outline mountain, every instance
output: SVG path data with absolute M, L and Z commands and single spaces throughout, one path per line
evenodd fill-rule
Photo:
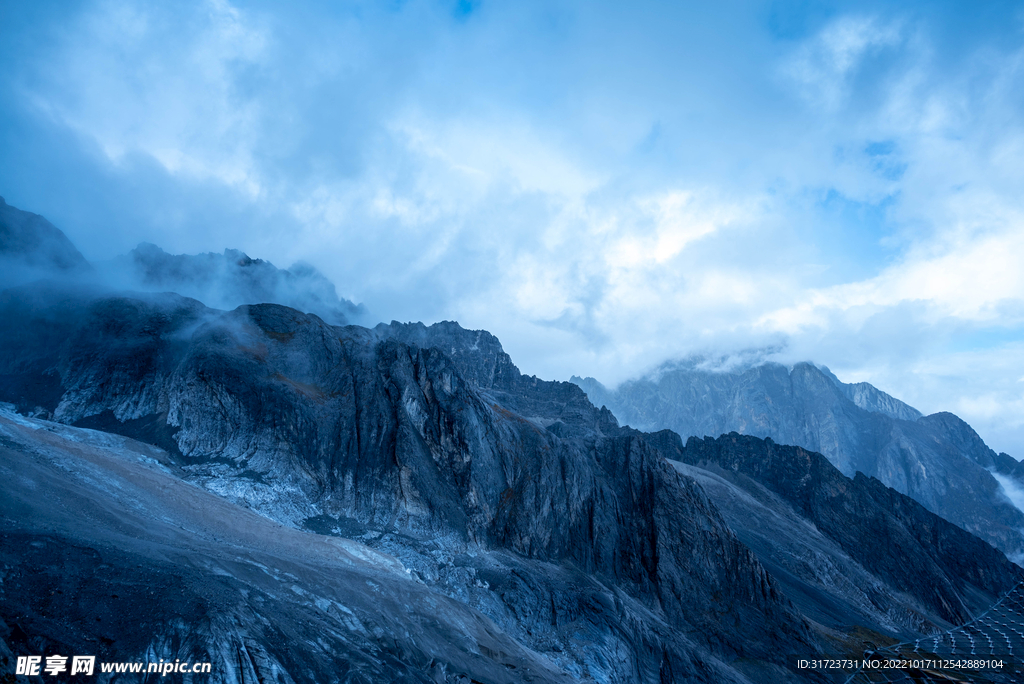
M 878 482 L 849 480 L 821 458 L 754 440 L 744 446 L 756 461 L 767 448 L 774 467 L 736 484 L 712 472 L 739 466 L 666 433 L 648 434 L 619 426 L 609 411 L 596 408 L 576 385 L 522 376 L 494 336 L 450 323 L 338 327 L 284 306 L 265 304 L 218 311 L 174 294 L 86 295 L 46 284 L 0 293 L 0 398 L 36 418 L 5 418 L 5 519 L 13 521 L 0 553 L 21 569 L 0 585 L 0 606 L 12 651 L 95 638 L 116 659 L 208 657 L 240 678 L 253 665 L 257 677 L 316 682 L 331 653 L 367 678 L 403 681 L 549 681 L 824 681 L 819 674 L 795 669 L 790 655 L 861 649 L 864 633 L 880 640 L 926 635 L 958 623 L 1011 588 L 1021 575 L 1000 553 Z M 59 620 L 38 589 L 50 583 L 67 591 L 77 616 L 115 604 L 106 595 L 137 597 L 150 573 L 185 603 L 155 601 L 151 631 L 112 617 L 110 625 Z M 729 505 L 723 490 L 761 502 L 760 510 L 817 533 L 797 549 L 786 526 L 760 526 L 761 542 L 736 522 L 743 505 Z M 344 573 L 320 567 L 308 547 L 332 548 Z M 66 586 L 44 572 L 58 562 L 69 569 Z M 321 644 L 302 626 L 306 620 L 327 632 Z M 213 648 L 220 625 L 231 647 Z M 59 493 L 44 499 L 30 494 L 42 487 Z M 898 569 L 908 551 L 917 554 L 914 563 Z M 726 487 L 703 487 L 718 476 Z
M 86 276 L 92 270 L 86 260 L 66 236 L 42 216 L 21 210 L 9 205 L 0 196 L 0 287 L 6 287 L 46 277 Z
M 289 526 L 348 534 L 396 557 L 415 574 L 473 605 L 487 608 L 497 624 L 528 645 L 618 682 L 671 672 L 700 681 L 744 681 L 724 663 L 742 658 L 756 673 L 784 669 L 784 644 L 795 640 L 802 650 L 818 650 L 805 623 L 776 590 L 753 555 L 737 541 L 698 486 L 669 467 L 637 432 L 620 430 L 609 414 L 592 408 L 578 387 L 521 377 L 502 352 L 481 360 L 475 371 L 495 382 L 479 389 L 462 375 L 448 353 L 404 344 L 384 329 L 333 328 L 321 320 L 278 305 L 246 306 L 224 314 L 174 295 L 111 297 L 77 303 L 61 292 L 42 305 L 40 291 L 7 291 L 0 299 L 2 314 L 16 325 L 4 329 L 0 349 L 3 376 L 51 377 L 61 393 L 26 397 L 23 382 L 5 399 L 42 407 L 60 422 L 129 433 L 165 446 L 187 479 Z M 521 415 L 513 407 L 544 412 Z
M 866 383 L 843 384 L 829 371 L 804 362 L 790 367 L 769 363 L 728 372 L 706 370 L 695 364 L 678 364 L 666 367 L 650 377 L 629 381 L 610 392 L 594 379 L 572 378 L 597 405 L 607 406 L 622 422 L 644 430 L 670 429 L 683 436 L 715 436 L 733 432 L 765 438 L 819 452 L 849 478 L 860 471 L 913 498 L 927 508 L 996 546 L 1015 559 L 1024 558 L 1024 513 L 1010 502 L 989 469 L 1009 475 L 1016 472 L 1016 460 L 990 450 L 968 424 L 949 412 L 927 416 Z
M 609 410 L 596 408 L 579 386 L 523 376 L 493 334 L 463 329 L 455 322 L 339 326 L 358 311 L 312 268 L 281 269 L 238 252 L 175 256 L 145 244 L 83 283 L 76 267 L 46 266 L 48 277 L 0 293 L 0 418 L 0 664 L 31 654 L 93 653 L 102 661 L 210 661 L 214 682 L 560 682 L 824 682 L 827 676 L 797 667 L 793 656 L 854 655 L 882 646 L 957 633 L 1020 581 L 1022 572 L 998 551 L 873 478 L 845 476 L 818 453 L 738 434 L 685 442 L 671 430 L 648 433 L 620 425 Z M 925 417 L 868 385 L 848 386 L 820 371 L 851 411 L 925 426 L 987 468 L 1015 470 L 949 416 Z M 41 218 L 11 210 L 55 246 L 67 238 Z M 996 629 L 1024 630 L 1024 617 L 1000 615 Z M 20 265 L 46 250 L 19 247 L 8 251 Z M 986 681 L 1013 681 L 1017 671 L 987 676 Z M 110 282 L 144 291 L 110 290 Z
M 105 273 L 118 285 L 127 289 L 155 292 L 173 292 L 196 299 L 213 308 L 232 309 L 245 304 L 276 303 L 317 315 L 333 325 L 344 325 L 359 320 L 365 312 L 362 307 L 338 296 L 334 284 L 311 265 L 300 262 L 287 269 L 279 269 L 269 262 L 251 258 L 240 250 L 226 249 L 222 254 L 206 253 L 195 255 L 170 255 L 152 243 L 142 243 L 127 254 L 103 265 Z

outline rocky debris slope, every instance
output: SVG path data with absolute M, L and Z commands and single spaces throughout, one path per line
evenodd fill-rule
M 253 682 L 306 683 L 341 682 L 568 682 L 576 679 L 524 647 L 480 613 L 429 588 L 393 558 L 357 542 L 295 530 L 248 511 L 183 481 L 167 453 L 131 439 L 0 413 L 0 657 L 30 654 L 95 655 L 98 662 L 211 662 L 211 674 L 201 680 L 220 683 Z M 143 681 L 139 675 L 99 676 L 99 681 Z M 189 681 L 172 674 L 167 681 Z
M 866 383 L 844 384 L 828 371 L 803 362 L 791 368 L 771 363 L 732 372 L 708 371 L 690 363 L 669 367 L 649 378 L 630 381 L 611 392 L 592 379 L 573 378 L 597 405 L 606 405 L 624 423 L 645 430 L 670 429 L 684 436 L 716 436 L 735 431 L 822 453 L 848 477 L 860 471 L 909 496 L 936 513 L 989 542 L 1019 561 L 1024 556 L 1024 513 L 1010 502 L 990 469 L 1008 475 L 1017 472 L 1018 463 L 1007 454 L 995 454 L 965 422 L 948 412 L 927 416 Z
M 921 601 L 880 578 L 854 558 L 792 505 L 767 488 L 748 477 L 705 463 L 698 467 L 670 460 L 677 469 L 697 480 L 742 542 L 753 551 L 765 568 L 780 584 L 784 593 L 809 620 L 839 634 L 847 632 L 853 625 L 900 639 L 914 639 L 942 628 L 948 623 Z
M 318 318 L 276 305 L 241 307 L 229 313 L 210 311 L 195 301 L 170 295 L 102 298 L 82 302 L 64 294 L 17 290 L 0 296 L 0 314 L 13 324 L 0 333 L 0 395 L 61 422 L 129 434 L 166 447 L 185 478 L 279 522 L 353 537 L 396 556 L 420 578 L 486 614 L 521 643 L 583 680 L 758 681 L 793 679 L 786 654 L 817 651 L 816 638 L 754 556 L 737 539 L 698 485 L 670 467 L 643 433 L 619 428 L 608 412 L 595 409 L 576 386 L 522 377 L 489 335 L 440 326 L 425 332 L 415 326 L 331 327 Z M 414 346 L 401 340 L 422 334 L 437 337 L 435 347 Z M 482 345 L 494 353 L 471 357 L 469 347 Z

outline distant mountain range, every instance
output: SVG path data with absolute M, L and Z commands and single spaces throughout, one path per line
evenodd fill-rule
M 915 499 L 930 510 L 980 536 L 1018 560 L 1024 557 L 1024 514 L 1010 502 L 992 472 L 1019 478 L 1022 466 L 1012 457 L 992 451 L 966 422 L 947 412 L 923 417 L 919 411 L 866 383 L 844 384 L 827 369 L 801 362 L 790 368 L 773 363 L 724 372 L 704 369 L 697 362 L 668 365 L 649 377 L 628 381 L 611 392 L 592 378 L 572 378 L 596 405 L 605 405 L 624 423 L 643 430 L 669 429 L 683 436 L 716 436 L 732 432 L 766 438 L 821 453 L 849 478 L 860 471 Z
M 794 655 L 860 656 L 866 649 L 937 635 L 966 623 L 1022 581 L 1024 571 L 989 544 L 870 476 L 848 477 L 818 453 L 739 433 L 685 441 L 673 431 L 644 432 L 623 426 L 574 384 L 523 376 L 494 336 L 449 322 L 342 326 L 274 302 L 218 309 L 172 292 L 129 292 L 57 279 L 30 282 L 0 291 L 0 595 L 0 663 L 28 654 L 93 653 L 108 661 L 212 661 L 211 682 L 401 681 L 406 682 L 828 682 L 829 676 L 796 666 Z M 178 259 L 151 251 L 162 283 L 187 278 L 192 264 L 220 261 L 220 254 Z M 1024 649 L 1024 614 L 1007 628 L 1007 644 Z M 985 674 L 990 682 L 1019 682 L 1017 670 Z M 862 402 L 887 402 L 861 388 Z

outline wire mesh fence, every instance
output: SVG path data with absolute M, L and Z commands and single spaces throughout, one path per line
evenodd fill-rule
M 846 684 L 920 684 L 962 682 L 1002 684 L 1024 684 L 1024 582 L 1021 582 L 979 616 L 964 625 L 910 642 L 905 642 L 867 652 L 859 659 L 846 680 Z

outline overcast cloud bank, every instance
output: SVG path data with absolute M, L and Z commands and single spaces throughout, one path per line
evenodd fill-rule
M 233 249 L 280 264 L 307 260 L 380 320 L 454 320 L 496 333 L 523 371 L 554 379 L 590 375 L 611 386 L 673 358 L 767 348 L 773 361 L 826 363 L 844 382 L 867 381 L 925 412 L 949 410 L 968 420 L 993 448 L 1024 457 L 1024 199 L 1024 19 L 1011 3 L 964 9 L 942 5 L 815 4 L 792 10 L 771 2 L 698 9 L 657 2 L 626 7 L 588 3 L 355 3 L 341 7 L 212 1 L 165 6 L 131 2 L 11 3 L 1 8 L 0 191 L 12 205 L 47 216 L 93 261 L 112 258 L 147 240 L 174 254 Z

